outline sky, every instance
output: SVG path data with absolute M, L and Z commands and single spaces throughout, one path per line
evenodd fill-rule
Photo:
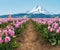
M 36 6 L 39 5 L 41 6 L 49 12 L 52 13 L 56 14 L 60 14 L 60 0 L 0 0 L 0 15 L 13 14 L 21 13 L 25 13 L 26 11 L 30 10 Z

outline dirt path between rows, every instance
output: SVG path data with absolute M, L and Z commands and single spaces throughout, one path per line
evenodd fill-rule
M 15 50 L 38 50 L 36 49 L 41 50 L 41 47 L 39 43 L 38 42 L 37 38 L 37 34 L 36 30 L 33 25 L 31 21 L 30 20 L 28 25 L 22 34 L 23 36 L 22 42 L 20 42 L 21 44 L 22 45 Z
M 21 44 L 22 45 L 15 49 L 16 50 L 60 50 L 60 46 L 51 46 L 47 44 L 42 45 L 41 41 L 42 43 L 42 38 L 38 37 L 38 33 L 34 27 L 31 21 L 29 21 L 29 23 L 26 28 L 22 33 L 22 36 L 18 37 L 18 41 L 20 42 L 17 42 Z

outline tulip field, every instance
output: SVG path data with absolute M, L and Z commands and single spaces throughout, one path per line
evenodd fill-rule
M 40 32 L 41 34 L 42 32 L 41 36 L 42 34 L 42 37 L 52 45 L 60 45 L 60 19 L 58 18 L 52 18 L 48 19 L 50 18 L 43 19 L 39 18 L 41 19 L 37 18 L 38 19 L 32 19 L 38 23 L 34 23 L 36 27 L 36 30 L 37 28 Z
M 0 50 L 60 50 L 60 18 L 0 18 Z
M 21 34 L 19 33 L 24 29 L 25 25 L 25 23 L 30 19 L 26 19 L 14 18 L 4 18 L 6 19 L 2 18 L 4 19 L 0 19 L 0 50 L 13 50 L 13 48 L 19 46 L 16 42 L 16 37 L 19 35 L 17 34 Z M 23 27 L 23 25 L 24 25 L 24 26 Z

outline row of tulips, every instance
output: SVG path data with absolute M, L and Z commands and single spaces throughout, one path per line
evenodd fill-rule
M 32 20 L 36 21 L 34 23 L 36 27 L 40 32 L 41 34 L 44 38 L 44 40 L 48 41 L 51 45 L 55 45 L 58 44 L 59 46 L 60 42 L 60 18 L 33 18 Z
M 18 35 L 18 33 L 20 33 L 21 32 L 21 28 L 23 30 L 22 28 L 26 25 L 26 23 L 29 19 L 26 18 L 2 18 L 2 19 L 0 19 L 0 25 L 1 25 L 1 27 L 0 27 L 0 50 L 13 50 L 14 49 L 14 47 L 17 47 L 19 45 L 16 43 L 16 37 Z M 2 26 L 3 23 L 4 27 Z M 7 23 L 7 24 L 6 23 Z M 6 24 L 6 25 L 5 24 Z

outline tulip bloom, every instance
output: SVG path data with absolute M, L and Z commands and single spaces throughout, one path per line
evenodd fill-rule
M 48 26 L 48 30 L 50 30 L 51 26 Z
M 55 30 L 52 28 L 51 27 L 49 31 L 52 32 Z
M 59 33 L 60 31 L 58 28 L 56 31 L 56 33 Z
M 10 42 L 11 41 L 10 37 L 5 37 L 5 42 Z
M 5 36 L 8 36 L 8 31 L 6 30 L 4 30 L 5 34 Z
M 15 27 L 18 28 L 19 28 L 19 24 L 15 24 Z
M 9 29 L 8 33 L 13 37 L 15 33 L 14 30 Z
M 0 44 L 4 43 L 3 42 L 2 37 L 0 37 Z

